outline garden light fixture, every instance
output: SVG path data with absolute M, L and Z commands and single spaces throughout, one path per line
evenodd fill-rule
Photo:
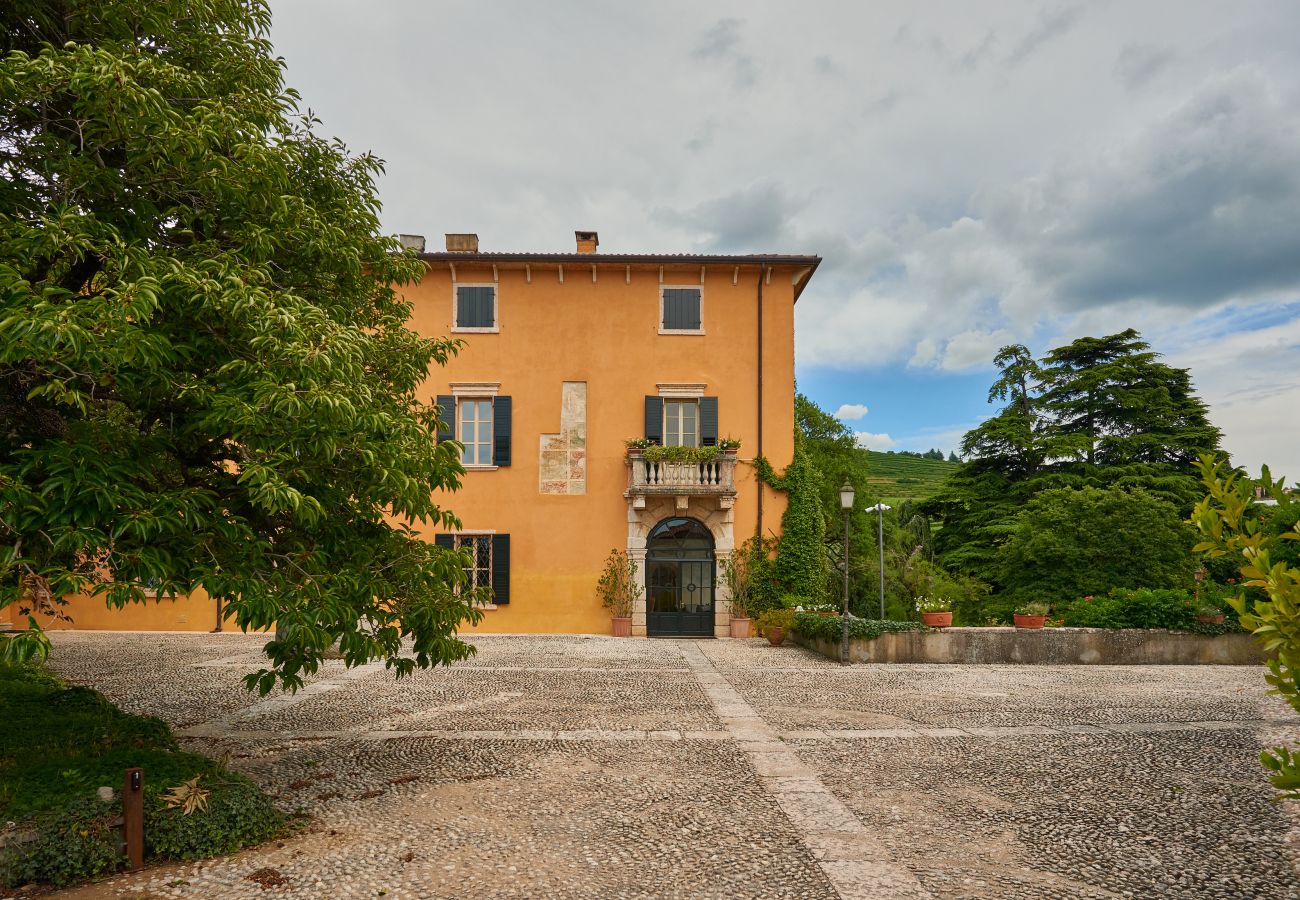
M 840 497 L 841 507 L 844 511 L 845 532 L 843 550 L 844 577 L 843 584 L 843 607 L 841 620 L 842 630 L 841 655 L 841 663 L 846 665 L 849 661 L 849 611 L 848 607 L 849 599 L 849 531 L 850 515 L 855 499 L 855 491 L 851 482 L 847 478 L 840 490 Z
M 868 509 L 878 512 L 878 528 L 880 573 L 879 590 L 880 618 L 883 622 L 885 618 L 885 588 L 883 530 L 883 512 L 891 509 L 891 507 L 882 503 L 878 503 Z

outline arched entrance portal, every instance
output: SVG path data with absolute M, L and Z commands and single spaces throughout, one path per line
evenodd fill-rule
M 647 633 L 651 636 L 714 636 L 715 567 L 714 542 L 708 529 L 696 519 L 673 517 L 661 521 L 650 533 L 647 540 L 646 569 Z

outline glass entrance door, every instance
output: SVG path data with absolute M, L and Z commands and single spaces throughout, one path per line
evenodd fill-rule
M 650 636 L 712 636 L 714 632 L 714 586 L 715 566 L 712 537 L 701 523 L 691 519 L 673 518 L 660 523 L 652 532 L 647 544 L 647 631 Z

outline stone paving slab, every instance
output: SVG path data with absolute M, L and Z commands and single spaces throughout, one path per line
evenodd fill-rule
M 1281 714 L 1276 703 L 1266 699 L 1259 686 L 1260 667 L 1200 666 L 1047 666 L 1040 672 L 1031 666 L 900 665 L 867 664 L 816 671 L 763 671 L 751 668 L 728 673 L 732 683 L 748 703 L 776 727 L 789 731 L 813 728 L 824 731 L 881 728 L 961 727 L 967 728 L 1034 725 L 1117 724 L 1133 722 L 1258 720 Z
M 700 686 L 688 672 L 607 669 L 596 672 L 549 668 L 509 671 L 457 668 L 417 672 L 399 681 L 381 667 L 324 696 L 315 696 L 279 707 L 244 708 L 234 726 L 261 730 L 374 731 L 397 730 L 432 730 L 506 731 L 522 729 L 582 730 L 661 729 L 714 730 L 722 726 Z
M 98 686 L 129 710 L 159 714 L 178 727 L 186 748 L 222 755 L 271 791 L 282 808 L 310 814 L 310 832 L 227 858 L 121 876 L 76 897 L 439 897 L 908 897 L 1073 900 L 1108 897 L 1275 898 L 1300 896 L 1296 804 L 1275 804 L 1256 757 L 1261 745 L 1300 735 L 1290 707 L 1266 695 L 1261 669 L 1220 667 L 840 666 L 797 648 L 770 648 L 765 641 L 648 641 L 590 637 L 482 637 L 475 660 L 396 682 L 383 670 L 329 664 L 296 696 L 250 697 L 238 687 L 239 674 L 260 666 L 261 636 L 57 633 L 51 665 L 71 680 Z M 282 873 L 288 884 L 267 892 L 245 876 L 267 865 Z

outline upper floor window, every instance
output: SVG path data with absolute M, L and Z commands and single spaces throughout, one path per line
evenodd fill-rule
M 663 402 L 664 418 L 663 442 L 665 446 L 681 446 L 694 447 L 699 446 L 699 404 L 697 400 L 666 399 Z
M 495 285 L 457 284 L 455 288 L 453 331 L 495 332 L 499 331 L 497 316 L 497 289 Z
M 475 382 L 452 384 L 454 394 L 437 396 L 440 423 L 438 441 L 457 440 L 463 445 L 461 460 L 464 466 L 475 468 L 511 466 L 512 428 L 512 397 L 496 393 L 497 383 Z
M 667 334 L 704 334 L 702 322 L 702 290 L 698 287 L 661 287 L 661 293 L 659 332 Z
M 649 395 L 644 398 L 645 437 L 650 443 L 668 446 L 717 446 L 719 439 L 719 397 L 703 395 L 704 385 L 660 385 L 669 395 Z
M 464 448 L 462 455 L 462 464 L 468 466 L 487 466 L 493 464 L 493 401 L 489 398 L 459 398 L 457 405 L 459 418 L 458 436 Z

